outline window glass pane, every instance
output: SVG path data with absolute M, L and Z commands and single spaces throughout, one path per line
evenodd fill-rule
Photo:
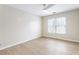
M 48 32 L 51 33 L 55 33 L 55 23 L 54 25 L 55 19 L 51 19 L 49 20 L 48 21 Z
M 58 17 L 60 18 L 55 18 L 48 20 L 48 32 L 51 33 L 52 33 L 65 34 L 66 32 L 66 18 L 64 17 Z
M 65 17 L 61 17 L 61 25 L 64 25 L 62 26 L 66 25 L 66 18 Z
M 56 18 L 56 24 L 57 26 L 61 25 L 63 25 L 61 26 L 66 25 L 66 18 L 64 17 L 59 17 L 61 18 Z
M 56 27 L 56 33 L 63 34 L 67 33 L 66 32 L 66 30 L 65 26 L 60 26 Z
M 56 33 L 63 34 L 67 33 L 66 32 L 66 21 L 65 17 L 59 17 L 61 18 L 57 18 L 56 21 Z
M 56 26 L 61 26 L 62 25 L 61 22 L 62 22 L 61 18 L 56 18 Z

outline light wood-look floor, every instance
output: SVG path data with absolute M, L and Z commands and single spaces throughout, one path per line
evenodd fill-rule
M 61 40 L 46 38 L 40 38 L 38 39 L 32 40 L 22 44 L 12 47 L 5 49 L 0 51 L 0 55 L 75 55 L 79 54 L 79 43 L 75 43 Z

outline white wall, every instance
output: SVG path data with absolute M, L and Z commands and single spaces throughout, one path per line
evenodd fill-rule
M 43 23 L 42 22 L 43 26 L 42 29 L 43 27 L 43 32 L 42 30 L 43 34 L 41 35 L 49 37 L 62 39 L 67 40 L 79 42 L 79 10 L 72 10 L 74 11 L 70 11 L 57 14 L 43 17 L 43 21 L 42 19 Z M 48 27 L 47 22 L 47 20 L 53 18 L 54 17 L 66 17 L 67 21 L 67 33 L 63 35 L 61 34 L 49 34 L 47 29 L 48 29 L 47 25 Z
M 34 39 L 41 36 L 41 18 L 38 16 L 31 14 L 25 12 L 11 7 L 9 7 L 5 5 L 0 5 L 0 45 L 1 43 L 0 48 L 1 49 L 11 46 L 21 43 L 27 41 Z

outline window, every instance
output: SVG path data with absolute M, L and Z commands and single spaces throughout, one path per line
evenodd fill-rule
M 61 17 L 57 18 L 53 18 L 48 20 L 48 32 L 51 33 L 52 33 L 65 34 L 66 32 L 66 18 L 64 17 Z

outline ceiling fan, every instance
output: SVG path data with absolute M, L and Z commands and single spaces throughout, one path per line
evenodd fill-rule
M 43 4 L 43 10 L 46 10 L 54 6 L 56 4 Z

